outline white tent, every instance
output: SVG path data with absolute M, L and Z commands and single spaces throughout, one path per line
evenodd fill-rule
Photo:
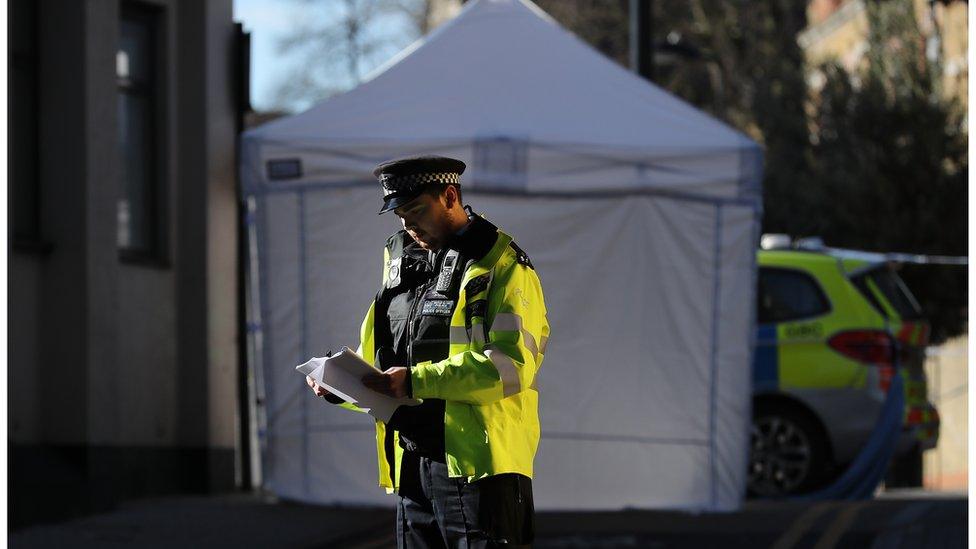
M 464 200 L 512 235 L 534 262 L 545 291 L 552 334 L 539 380 L 542 432 L 534 482 L 537 509 L 615 509 L 627 507 L 729 510 L 737 508 L 744 492 L 749 425 L 755 257 L 760 208 L 761 151 L 753 141 L 602 57 L 525 0 L 474 0 L 454 19 L 403 53 L 360 86 L 300 114 L 272 122 L 244 134 L 241 173 L 251 216 L 251 321 L 260 399 L 262 459 L 265 487 L 284 497 L 325 503 L 393 505 L 394 499 L 378 487 L 372 419 L 314 399 L 292 366 L 341 345 L 356 347 L 360 320 L 381 281 L 383 241 L 399 226 L 394 216 L 376 217 L 381 199 L 370 169 L 388 158 L 425 153 L 459 157 L 469 165 L 462 179 Z

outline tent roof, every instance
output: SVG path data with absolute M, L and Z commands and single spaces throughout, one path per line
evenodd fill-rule
M 756 144 L 742 134 L 614 63 L 572 35 L 530 2 L 523 0 L 474 0 L 459 15 L 379 69 L 372 78 L 351 91 L 329 99 L 300 114 L 283 118 L 247 132 L 248 137 L 280 143 L 458 142 L 500 136 L 520 138 L 535 144 L 573 145 L 631 152 L 652 149 L 657 153 L 755 148 Z

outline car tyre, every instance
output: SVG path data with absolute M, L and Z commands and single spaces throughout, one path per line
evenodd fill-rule
M 759 403 L 754 407 L 750 443 L 749 471 L 747 477 L 747 496 L 772 498 L 806 493 L 821 486 L 829 474 L 830 453 L 826 436 L 819 422 L 807 412 L 797 407 L 775 403 Z

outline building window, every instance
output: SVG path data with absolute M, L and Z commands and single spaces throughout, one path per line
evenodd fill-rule
M 117 244 L 124 259 L 159 261 L 164 260 L 163 199 L 162 193 L 161 124 L 158 76 L 163 65 L 159 57 L 160 17 L 155 10 L 124 3 L 121 13 L 116 61 L 118 96 L 118 130 L 121 183 L 121 192 L 117 204 Z
M 41 245 L 41 228 L 38 149 L 37 68 L 37 5 L 33 0 L 15 0 L 9 4 L 9 19 L 18 23 L 9 25 L 9 77 L 8 130 L 10 198 L 12 202 L 10 210 L 13 242 L 17 249 L 34 248 Z

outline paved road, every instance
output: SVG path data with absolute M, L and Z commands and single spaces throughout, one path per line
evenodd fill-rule
M 657 511 L 624 511 L 609 513 L 537 513 L 537 548 L 660 548 L 737 547 L 785 549 L 842 547 L 887 549 L 904 548 L 965 548 L 968 539 L 966 494 L 944 494 L 918 491 L 889 492 L 867 502 L 748 502 L 739 513 L 701 514 Z M 394 511 L 387 509 L 322 507 L 276 501 L 252 495 L 242 494 L 216 497 L 174 498 L 130 502 L 114 512 L 57 524 L 37 526 L 9 534 L 9 547 L 14 548 L 224 547 L 287 548 L 337 547 L 367 549 L 393 546 Z
M 923 492 L 910 495 L 888 496 L 865 502 L 748 502 L 740 512 L 717 514 L 693 514 L 673 512 L 628 511 L 609 514 L 552 514 L 541 516 L 539 548 L 626 547 L 671 548 L 702 547 L 815 548 L 841 547 L 890 549 L 899 548 L 965 548 L 968 540 L 967 517 L 968 498 L 960 494 L 935 496 Z

